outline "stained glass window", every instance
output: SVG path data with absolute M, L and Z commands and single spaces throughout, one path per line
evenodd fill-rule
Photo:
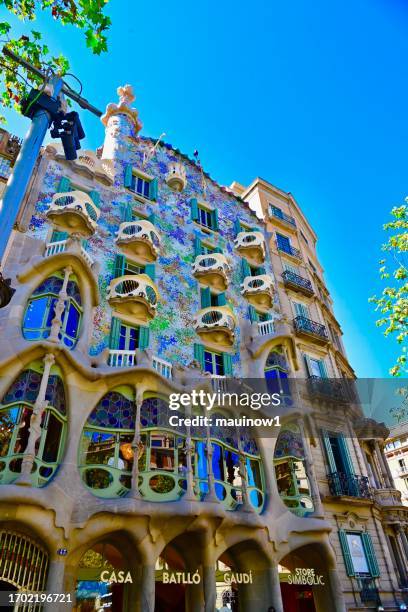
M 129 429 L 133 430 L 135 426 L 135 407 L 134 402 L 130 400 L 120 393 L 116 391 L 111 391 L 105 395 L 94 409 L 88 419 L 87 424 L 96 427 L 106 428 Z
M 168 417 L 169 419 L 168 405 L 165 401 L 159 398 L 149 398 L 144 400 L 141 409 L 141 425 L 143 428 L 159 426 L 168 426 Z
M 30 403 L 34 403 L 37 398 L 41 380 L 41 374 L 33 370 L 29 369 L 22 372 L 19 375 L 9 388 L 3 398 L 1 403 L 5 405 L 21 401 L 24 401 Z

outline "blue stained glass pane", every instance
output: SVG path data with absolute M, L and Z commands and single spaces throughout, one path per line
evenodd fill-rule
M 205 451 L 205 444 L 201 441 L 196 442 L 197 462 L 197 474 L 199 478 L 207 478 L 207 461 Z
M 57 302 L 57 298 L 51 298 L 51 299 L 48 308 L 48 313 L 46 322 L 45 327 L 50 328 L 52 322 L 55 317 L 55 307 Z M 47 298 L 48 301 L 50 298 Z
M 24 328 L 33 329 L 39 329 L 43 327 L 43 323 L 46 311 L 47 311 L 48 303 L 49 298 L 47 296 L 36 299 L 30 301 L 27 308 L 23 325 Z
M 43 281 L 37 288 L 33 293 L 33 295 L 37 295 L 45 293 L 50 293 L 58 295 L 62 287 L 63 281 L 62 279 L 54 276 L 51 276 Z
M 41 380 L 41 375 L 33 370 L 25 370 L 19 374 L 19 375 L 9 388 L 3 398 L 2 404 L 9 404 L 23 399 L 30 403 L 34 403 L 37 397 Z
M 129 429 L 134 429 L 135 425 L 135 409 L 134 402 L 119 393 L 112 391 L 105 395 L 92 412 L 89 417 L 87 423 L 90 425 L 106 428 Z
M 72 338 L 76 339 L 78 334 L 79 324 L 80 318 L 80 314 L 76 307 L 71 303 L 68 308 L 68 314 L 67 321 L 65 327 L 66 334 Z
M 50 406 L 52 406 L 61 414 L 65 416 L 66 412 L 65 393 L 62 379 L 56 375 L 50 375 L 48 382 L 45 398 L 49 401 Z
M 81 305 L 81 299 L 80 292 L 78 286 L 76 282 L 72 280 L 69 280 L 67 286 L 67 295 L 76 301 L 76 302 L 80 307 Z
M 217 480 L 224 480 L 224 469 L 223 462 L 222 451 L 221 447 L 217 444 L 213 443 L 213 447 L 212 466 L 214 477 Z

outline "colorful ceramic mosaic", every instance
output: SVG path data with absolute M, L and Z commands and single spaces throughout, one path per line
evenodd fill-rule
M 154 224 L 161 237 L 160 253 L 155 268 L 156 283 L 160 294 L 156 315 L 150 323 L 150 348 L 154 354 L 170 362 L 187 365 L 193 360 L 193 344 L 200 341 L 193 327 L 192 321 L 200 308 L 199 284 L 192 274 L 192 265 L 194 258 L 194 240 L 197 236 L 220 250 L 228 259 L 232 269 L 231 280 L 226 293 L 227 302 L 237 317 L 238 322 L 233 360 L 234 375 L 241 375 L 239 352 L 241 339 L 239 322 L 249 318 L 248 302 L 241 296 L 241 258 L 234 248 L 235 231 L 234 222 L 238 218 L 241 222 L 264 231 L 263 225 L 241 200 L 206 176 L 204 183 L 201 169 L 196 163 L 164 143 L 160 143 L 145 164 L 144 155 L 152 149 L 153 140 L 138 137 L 133 124 L 127 115 L 114 115 L 109 118 L 102 156 L 113 158 L 115 169 L 114 185 L 109 187 L 95 180 L 93 188 L 99 193 L 101 213 L 96 233 L 89 238 L 86 249 L 99 266 L 100 305 L 95 309 L 93 333 L 89 353 L 95 357 L 108 347 L 112 312 L 107 300 L 107 289 L 114 274 L 115 257 L 120 251 L 115 240 L 125 206 L 130 204 L 135 212 L 139 211 L 144 215 L 156 214 Z M 43 240 L 50 236 L 51 226 L 46 217 L 46 212 L 63 176 L 69 176 L 78 189 L 81 185 L 81 174 L 75 174 L 62 163 L 50 158 L 28 233 L 33 237 Z M 141 202 L 124 185 L 124 174 L 129 163 L 136 171 L 141 169 L 148 175 L 158 179 L 157 200 Z M 218 211 L 219 231 L 206 232 L 191 219 L 191 198 L 206 202 L 209 207 Z M 172 191 L 165 180 L 170 162 L 181 162 L 186 170 L 186 188 L 180 193 Z M 273 274 L 268 256 L 265 263 L 266 273 Z

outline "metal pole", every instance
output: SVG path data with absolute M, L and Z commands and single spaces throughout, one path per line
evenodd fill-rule
M 3 267 L 3 259 L 6 247 L 29 182 L 39 153 L 47 131 L 51 122 L 51 115 L 46 111 L 42 109 L 37 111 L 34 115 L 29 129 L 24 140 L 11 175 L 8 180 L 2 199 L 0 201 L 0 267 Z M 61 77 L 55 76 L 50 78 L 50 83 L 54 89 L 53 97 L 57 98 L 61 90 L 63 83 Z

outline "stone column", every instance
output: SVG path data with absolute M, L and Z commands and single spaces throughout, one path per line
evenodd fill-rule
M 328 568 L 328 578 L 331 591 L 331 598 L 332 612 L 346 612 L 346 609 L 342 587 L 338 574 L 337 569 L 333 568 Z
M 204 612 L 214 612 L 216 603 L 216 582 L 215 569 L 214 565 L 204 565 L 203 568 L 202 581 L 203 579 L 204 605 Z
M 279 571 L 278 564 L 274 566 L 270 567 L 266 570 L 268 575 L 269 589 L 271 597 L 271 601 L 269 605 L 271 605 L 275 607 L 276 612 L 284 612 L 283 602 L 282 597 L 279 576 Z
M 41 434 L 41 423 L 44 412 L 48 405 L 48 401 L 45 399 L 48 382 L 51 368 L 55 361 L 54 354 L 46 354 L 43 359 L 44 367 L 38 395 L 33 407 L 30 423 L 29 436 L 26 449 L 22 461 L 21 474 L 15 482 L 16 485 L 27 486 L 32 486 L 31 475 L 35 458 L 35 444 Z
M 141 441 L 140 426 L 141 407 L 143 402 L 143 392 L 144 391 L 135 386 L 135 404 L 136 408 L 135 415 L 135 433 L 131 444 L 133 451 L 132 483 L 131 497 L 135 499 L 140 499 L 141 497 L 139 489 L 139 453 L 142 453 L 144 449 Z
M 314 468 L 314 462 L 310 450 L 308 442 L 305 435 L 305 430 L 303 422 L 301 418 L 298 423 L 303 443 L 305 454 L 305 464 L 306 472 L 310 486 L 311 497 L 314 505 L 314 516 L 319 517 L 324 517 L 324 512 Z
M 187 432 L 185 448 L 186 458 L 186 477 L 187 485 L 186 492 L 184 498 L 187 501 L 195 501 L 196 499 L 194 492 L 194 478 L 192 462 L 192 455 L 194 451 L 194 446 L 191 439 L 191 426 L 187 426 Z M 187 417 L 191 419 L 191 405 L 187 409 Z
M 400 535 L 401 541 L 405 554 L 407 562 L 408 564 L 408 541 L 406 533 L 403 527 L 398 525 L 397 529 Z
M 377 440 L 375 440 L 374 443 L 375 450 L 379 464 L 381 468 L 382 476 L 385 486 L 390 488 L 393 486 L 392 485 L 389 478 L 387 469 L 385 465 L 385 460 L 382 453 Z
M 241 484 L 242 492 L 242 497 L 243 503 L 241 507 L 240 506 L 240 511 L 249 512 L 253 512 L 254 509 L 250 502 L 249 498 L 247 482 L 247 471 L 244 453 L 240 449 L 239 458 L 240 464 L 239 471 L 241 478 L 242 486 Z
M 72 268 L 69 266 L 64 269 L 64 278 L 62 286 L 58 296 L 58 299 L 55 308 L 55 316 L 51 323 L 51 329 L 48 341 L 59 343 L 59 340 L 58 336 L 61 328 L 62 322 L 62 318 L 67 298 L 67 287 L 70 275 L 72 274 Z
M 154 612 L 155 606 L 155 564 L 151 565 L 142 565 L 141 588 L 141 608 L 142 612 Z
M 67 593 L 65 586 L 66 557 L 60 556 L 50 560 L 48 571 L 48 577 L 45 591 L 52 594 L 63 593 Z M 66 603 L 48 602 L 44 604 L 44 612 L 60 612 L 72 610 L 75 603 L 75 592 L 70 593 L 71 599 L 71 603 Z

